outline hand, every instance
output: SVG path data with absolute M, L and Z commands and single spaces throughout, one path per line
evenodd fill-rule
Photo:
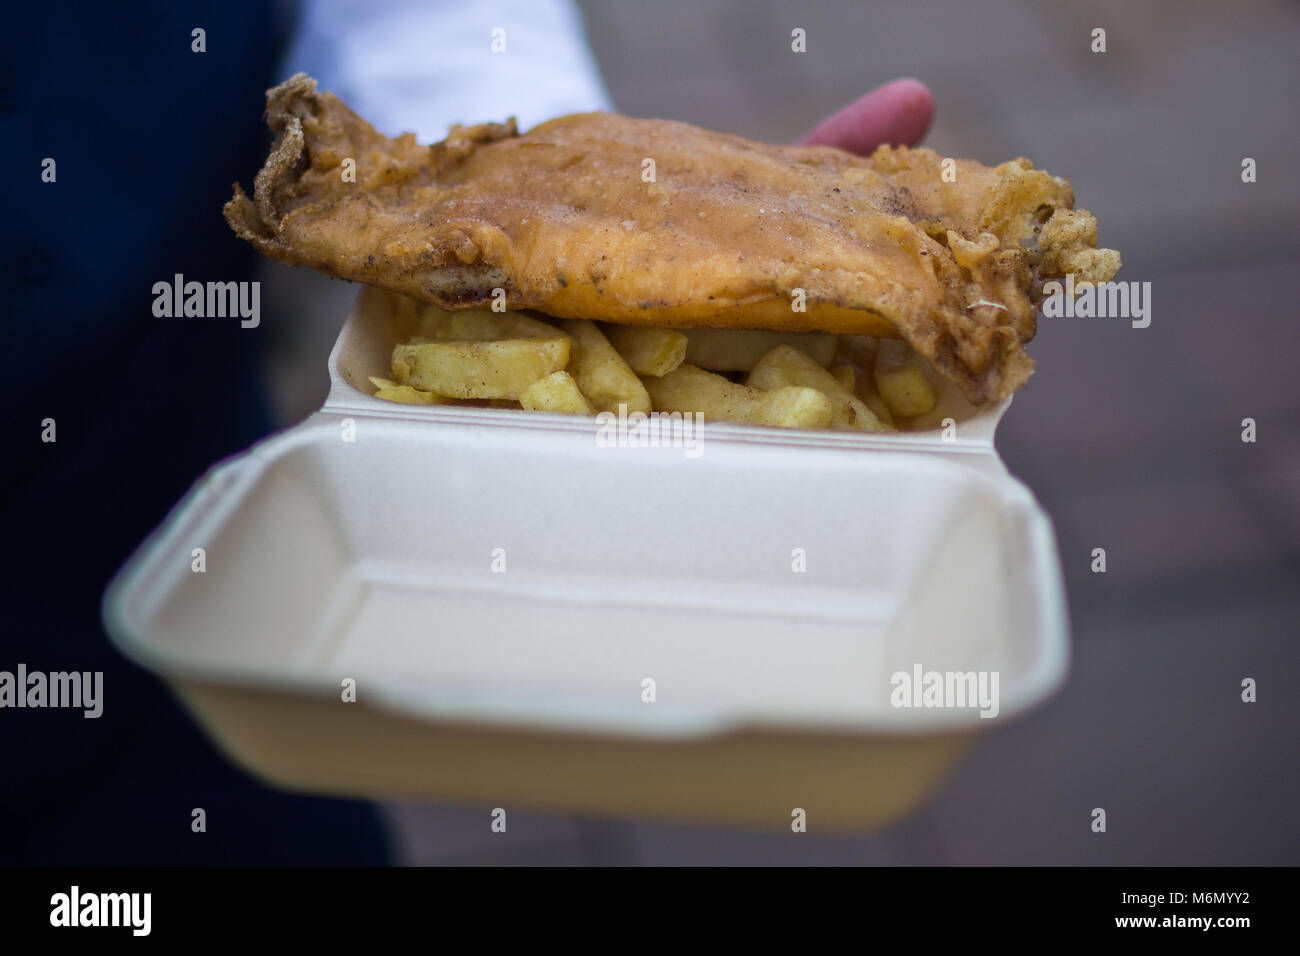
M 930 127 L 935 109 L 933 96 L 925 85 L 915 79 L 898 79 L 878 87 L 822 121 L 809 133 L 798 142 L 803 145 L 828 145 L 866 156 L 882 143 L 894 145 L 915 145 L 921 141 Z

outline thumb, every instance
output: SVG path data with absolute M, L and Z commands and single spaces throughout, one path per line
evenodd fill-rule
M 935 109 L 933 96 L 924 84 L 914 79 L 897 79 L 876 88 L 822 121 L 799 142 L 805 145 L 831 145 L 859 154 L 868 154 L 883 142 L 893 145 L 915 145 L 921 141 L 931 125 Z

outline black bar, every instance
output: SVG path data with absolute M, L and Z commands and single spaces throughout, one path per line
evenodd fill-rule
M 75 934 L 83 942 L 132 937 L 143 924 L 143 909 L 127 910 L 118 896 L 119 926 L 53 926 L 70 908 L 72 886 L 77 886 L 82 914 L 113 911 L 85 899 L 96 894 L 149 894 L 148 939 L 237 940 L 283 938 L 337 943 L 342 936 L 397 931 L 428 932 L 431 946 L 457 925 L 493 933 L 512 926 L 553 925 L 558 920 L 589 928 L 592 920 L 623 922 L 634 934 L 705 914 L 739 929 L 760 928 L 772 920 L 859 924 L 862 939 L 909 926 L 929 940 L 978 932 L 978 939 L 1031 939 L 1051 932 L 1068 939 L 1098 937 L 1183 941 L 1197 935 L 1231 942 L 1240 933 L 1283 926 L 1280 915 L 1293 874 L 1282 869 L 873 869 L 740 869 L 721 874 L 704 869 L 628 870 L 613 874 L 574 869 L 542 875 L 521 869 L 458 869 L 454 874 L 418 869 L 30 869 L 0 870 L 0 923 L 8 940 Z M 1248 925 L 1198 927 L 1185 922 L 1200 919 L 1248 921 Z M 1154 920 L 1150 925 L 1118 925 L 1125 920 Z M 61 893 L 69 905 L 59 912 Z

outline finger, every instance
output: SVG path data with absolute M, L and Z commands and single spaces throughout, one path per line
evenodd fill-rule
M 933 120 L 935 106 L 933 96 L 925 85 L 914 79 L 898 79 L 876 88 L 821 122 L 801 140 L 801 144 L 816 144 L 831 145 L 859 154 L 868 154 L 883 142 L 892 145 L 915 145 L 923 139 Z

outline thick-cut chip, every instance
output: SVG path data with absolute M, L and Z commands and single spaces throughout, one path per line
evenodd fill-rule
M 771 350 L 755 367 L 747 379 L 747 386 L 767 390 L 790 386 L 812 387 L 825 395 L 832 403 L 831 427 L 875 432 L 892 431 L 890 427 L 882 423 L 868 407 L 840 384 L 833 375 L 804 353 L 789 345 L 781 345 Z
M 803 387 L 785 387 L 766 392 L 731 382 L 724 377 L 690 364 L 684 364 L 661 378 L 648 377 L 644 381 L 657 411 L 700 412 L 708 419 L 800 428 L 829 428 L 832 415 L 831 401 L 817 390 Z
M 786 386 L 762 393 L 748 419 L 752 424 L 782 427 L 822 429 L 830 427 L 833 411 L 832 404 L 827 396 L 817 390 L 800 386 Z
M 853 366 L 849 365 L 835 365 L 830 370 L 831 373 L 842 388 L 851 394 L 856 394 L 856 374 Z
M 936 400 L 915 353 L 905 343 L 885 340 L 880 342 L 876 356 L 874 368 L 874 380 L 880 396 L 895 416 L 907 418 L 926 413 L 934 407 Z
M 686 330 L 688 344 L 686 361 L 702 368 L 719 371 L 750 371 L 762 357 L 778 345 L 792 345 L 802 350 L 823 366 L 829 365 L 835 355 L 838 335 L 816 332 L 786 332 L 699 328 Z
M 418 317 L 410 341 L 498 341 L 503 340 L 559 337 L 565 334 L 552 325 L 518 312 L 493 312 L 489 310 L 474 310 L 450 312 L 434 306 L 425 306 Z
M 890 428 L 897 428 L 893 414 L 889 407 L 875 390 L 872 375 L 868 373 L 860 378 L 855 394 L 872 412 L 881 422 Z
M 573 377 L 564 371 L 557 371 L 531 385 L 521 393 L 519 401 L 524 410 L 543 411 L 568 414 L 593 415 L 595 411 L 582 393 Z
M 435 393 L 414 388 L 408 385 L 402 385 L 389 379 L 370 375 L 369 380 L 376 388 L 375 397 L 383 400 L 407 404 L 424 405 L 431 405 L 448 404 L 451 400 Z
M 680 331 L 660 328 L 603 324 L 601 328 L 609 341 L 623 357 L 631 369 L 639 375 L 662 376 L 680 366 L 685 359 L 687 350 L 687 336 Z
M 392 296 L 393 308 L 392 327 L 398 341 L 406 341 L 416 330 L 420 313 L 429 306 L 425 303 L 400 293 L 388 293 Z
M 554 338 L 520 339 L 481 342 L 463 341 L 399 344 L 393 349 L 392 368 L 399 383 L 459 399 L 518 399 L 521 393 L 536 381 L 564 368 L 569 361 L 570 341 L 568 337 L 561 335 Z
M 609 342 L 593 321 L 580 319 L 571 319 L 562 321 L 562 328 L 573 338 L 568 369 L 583 394 L 597 411 L 617 412 L 620 405 L 625 405 L 627 412 L 647 413 L 651 410 L 650 399 L 645 387 L 623 358 Z
M 841 375 L 840 368 L 847 367 L 853 374 L 855 382 L 849 390 L 868 407 L 879 420 L 892 428 L 895 424 L 892 413 L 875 389 L 873 368 L 881 338 L 862 335 L 840 335 L 832 372 Z

